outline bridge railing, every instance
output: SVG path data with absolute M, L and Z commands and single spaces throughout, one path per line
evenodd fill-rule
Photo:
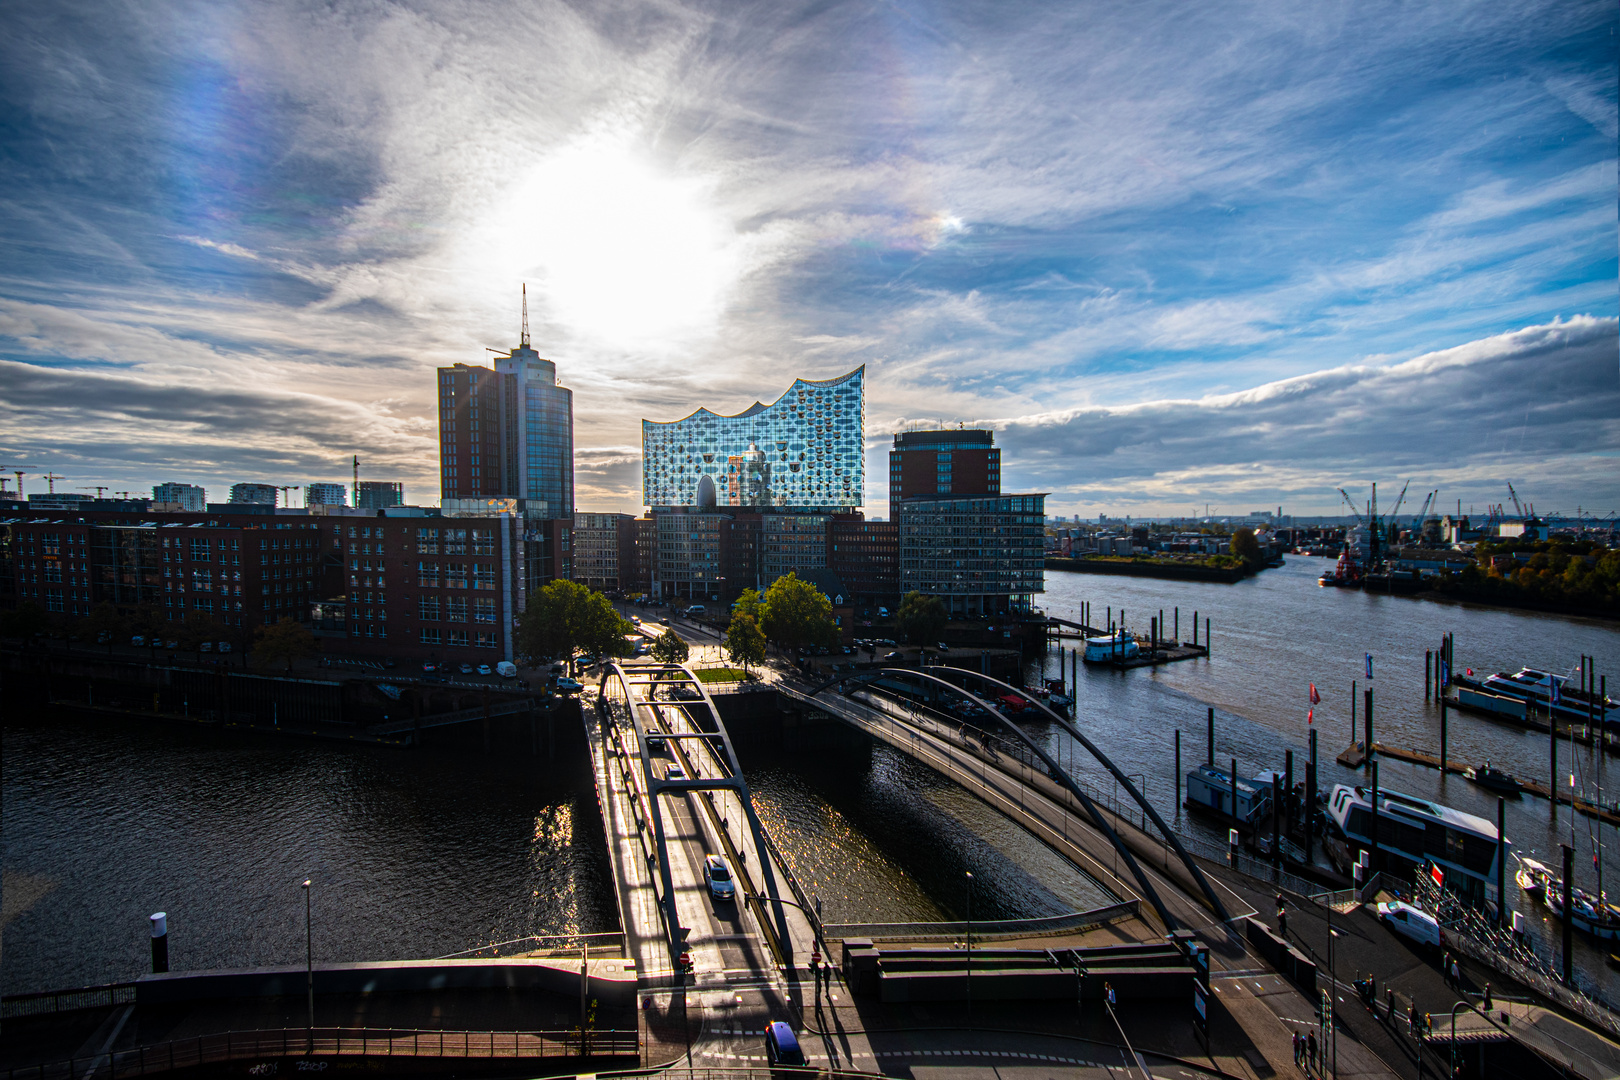
M 92 1073 L 116 1080 L 244 1060 L 265 1061 L 264 1075 L 275 1075 L 274 1058 L 367 1057 L 497 1059 L 639 1057 L 639 1033 L 633 1030 L 496 1032 L 316 1027 L 233 1032 L 195 1037 L 64 1061 L 11 1068 L 5 1074 L 6 1080 L 72 1080 Z
M 973 938 L 1043 936 L 1056 933 L 1082 930 L 1137 916 L 1141 901 L 1132 899 L 1103 907 L 1051 916 L 1006 920 L 922 922 L 887 923 L 828 923 L 825 927 L 828 937 L 837 939 L 866 938 L 888 940 L 920 939 L 924 940 L 964 938 L 971 930 Z
M 129 1004 L 135 1001 L 135 983 L 128 982 L 62 990 L 9 995 L 0 1000 L 0 1018 L 26 1017 Z
M 543 954 L 547 956 L 579 957 L 583 949 L 590 958 L 621 958 L 625 955 L 624 934 L 620 932 L 596 932 L 585 934 L 533 935 L 495 943 L 434 958 L 440 960 Z

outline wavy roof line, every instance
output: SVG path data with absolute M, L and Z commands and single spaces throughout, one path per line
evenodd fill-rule
M 843 384 L 864 372 L 864 364 L 843 375 L 831 379 L 818 381 L 798 378 L 774 401 L 768 406 L 757 401 L 747 408 L 736 414 L 718 414 L 703 406 L 684 417 L 673 421 L 658 421 L 643 419 L 643 424 L 666 426 L 683 423 L 702 414 L 719 419 L 743 418 L 755 415 L 779 404 L 801 386 L 816 388 L 828 388 Z

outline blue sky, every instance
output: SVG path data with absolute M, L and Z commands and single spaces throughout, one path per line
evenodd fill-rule
M 432 369 L 515 343 L 518 285 L 528 282 L 534 341 L 576 391 L 579 508 L 633 510 L 639 505 L 638 421 L 772 400 L 791 382 L 868 366 L 868 512 L 884 514 L 887 434 L 911 422 L 992 423 L 1001 430 L 1009 488 L 1050 491 L 1054 512 L 1155 514 L 1265 507 L 1336 513 L 1336 487 L 1407 481 L 1467 506 L 1503 501 L 1508 480 L 1542 509 L 1620 510 L 1620 349 L 1617 345 L 1617 21 L 1613 3 L 1296 4 L 624 3 L 12 4 L 0 52 L 0 465 L 133 490 L 164 480 L 293 484 L 346 477 L 349 454 L 425 503 L 436 500 Z

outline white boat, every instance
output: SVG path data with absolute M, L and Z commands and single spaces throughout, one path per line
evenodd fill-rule
M 1515 881 L 1521 890 L 1534 899 L 1541 899 L 1549 882 L 1554 881 L 1554 876 L 1549 869 L 1536 860 L 1529 858 L 1519 858 L 1519 867 L 1515 872 Z
M 1620 722 L 1620 705 L 1612 699 L 1590 694 L 1579 688 L 1577 680 L 1526 667 L 1514 674 L 1497 673 L 1483 679 L 1482 688 L 1487 692 L 1527 703 L 1532 711 L 1545 715 L 1549 709 L 1562 720 L 1583 721 L 1590 715 L 1593 719 L 1606 722 Z
M 1134 637 L 1122 630 L 1106 636 L 1086 638 L 1082 660 L 1089 663 L 1108 663 L 1135 658 L 1139 655 L 1140 649 Z
M 1601 940 L 1620 940 L 1620 907 L 1589 891 L 1576 887 L 1571 889 L 1570 905 L 1573 910 L 1573 928 Z M 1563 879 L 1555 877 L 1539 864 L 1535 864 L 1544 876 L 1544 884 L 1539 894 L 1531 894 L 1549 909 L 1555 918 L 1564 919 Z

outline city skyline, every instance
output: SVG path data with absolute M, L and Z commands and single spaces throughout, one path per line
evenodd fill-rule
M 868 368 L 864 509 L 884 517 L 889 434 L 914 423 L 993 427 L 1006 456 L 1006 490 L 1050 491 L 1050 514 L 1171 516 L 1206 504 L 1337 516 L 1338 488 L 1405 483 L 1476 507 L 1505 500 L 1508 480 L 1543 512 L 1620 509 L 1620 356 L 1615 247 L 1616 86 L 1612 6 L 1530 3 L 1446 7 L 1041 8 L 986 13 L 974 6 L 594 10 L 447 6 L 339 16 L 275 5 L 207 10 L 24 4 L 3 51 L 8 112 L 0 277 L 0 466 L 67 475 L 59 486 L 348 482 L 351 455 L 421 497 L 439 487 L 434 368 L 483 362 L 519 341 L 518 290 L 528 283 L 535 347 L 575 392 L 576 508 L 638 512 L 641 419 L 742 410 L 792 382 Z

